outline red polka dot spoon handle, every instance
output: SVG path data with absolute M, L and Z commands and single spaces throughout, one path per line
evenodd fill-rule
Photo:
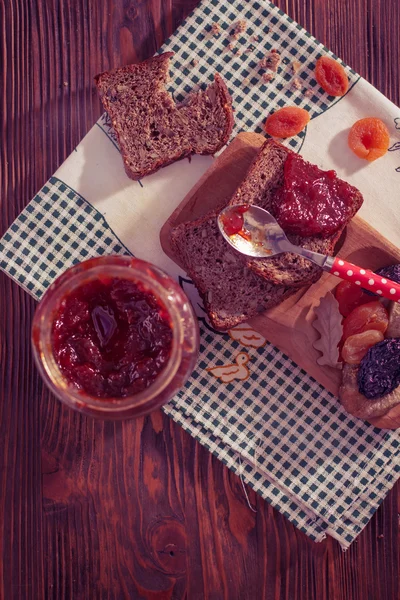
M 396 301 L 400 302 L 400 285 L 395 282 L 376 274 L 372 271 L 361 268 L 343 259 L 337 257 L 326 261 L 324 269 L 336 276 L 353 283 L 380 296 Z

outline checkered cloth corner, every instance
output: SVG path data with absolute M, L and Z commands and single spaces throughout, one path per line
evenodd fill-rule
M 201 345 L 198 365 L 184 389 L 164 408 L 165 412 L 311 538 L 319 542 L 328 534 L 338 539 L 343 548 L 348 547 L 362 529 L 394 483 L 400 470 L 398 433 L 378 430 L 347 415 L 336 399 L 278 350 L 263 340 L 257 347 L 246 345 L 244 340 L 213 331 L 205 319 L 200 317 Z M 339 100 L 326 95 L 315 82 L 313 69 L 316 59 L 329 51 L 272 4 L 256 0 L 204 0 L 159 51 L 173 50 L 171 91 L 178 102 L 193 88 L 211 82 L 215 71 L 223 76 L 232 95 L 235 112 L 234 135 L 243 130 L 261 131 L 266 115 L 281 106 L 291 104 L 306 108 L 313 118 L 328 110 Z M 130 254 L 96 208 L 64 182 L 52 177 L 0 240 L 0 267 L 38 300 L 56 276 L 77 261 L 104 254 Z M 219 371 L 226 366 L 239 366 L 238 356 L 250 365 L 245 377 L 223 383 Z M 259 68 L 260 61 L 276 48 L 282 62 L 270 82 L 263 74 L 270 72 Z M 106 114 L 96 123 L 114 146 L 119 147 Z M 299 152 L 307 131 L 285 143 Z M 345 65 L 351 87 L 360 77 Z M 181 277 L 182 286 L 189 293 L 193 283 Z
M 202 324 L 200 359 L 194 372 L 185 387 L 166 408 L 166 412 L 191 432 L 196 432 L 195 437 L 226 464 L 241 475 L 262 497 L 275 506 L 299 528 L 316 540 L 322 540 L 327 533 L 338 539 L 344 548 L 350 544 L 366 524 L 396 480 L 400 470 L 400 439 L 398 433 L 378 430 L 346 414 L 339 402 L 281 352 L 270 344 L 257 348 L 246 348 L 226 335 L 217 336 Z M 210 366 L 234 364 L 238 354 L 246 351 L 252 364 L 248 380 L 222 383 L 209 372 Z
M 341 100 L 325 93 L 316 82 L 314 75 L 315 62 L 322 54 L 337 57 L 279 9 L 270 3 L 256 0 L 232 0 L 228 2 L 221 0 L 203 0 L 199 7 L 188 17 L 177 31 L 161 48 L 160 52 L 171 51 L 175 53 L 171 61 L 172 82 L 170 90 L 179 102 L 191 91 L 212 81 L 215 73 L 219 73 L 224 79 L 232 96 L 235 115 L 234 136 L 240 132 L 249 130 L 262 133 L 266 116 L 280 107 L 292 105 L 307 109 L 313 119 Z M 275 50 L 279 53 L 280 63 L 276 71 L 260 68 L 260 62 Z M 299 152 L 307 130 L 282 142 Z M 342 62 L 348 76 L 351 88 L 361 77 Z M 271 81 L 266 81 L 263 76 L 272 77 Z
M 111 229 L 99 211 L 61 180 L 52 177 L 27 206 L 0 240 L 0 267 L 38 301 L 50 285 L 64 270 L 77 263 L 104 254 L 131 254 Z

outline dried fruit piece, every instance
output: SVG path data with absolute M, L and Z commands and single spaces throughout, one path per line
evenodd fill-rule
M 369 348 L 380 342 L 384 339 L 383 333 L 381 331 L 373 330 L 368 330 L 361 333 L 350 336 L 346 339 L 341 352 L 341 355 L 344 361 L 349 364 L 359 364 L 366 354 Z
M 310 120 L 310 115 L 306 110 L 298 107 L 284 107 L 279 109 L 268 117 L 264 126 L 266 132 L 273 137 L 282 138 L 290 137 L 296 135 L 305 128 Z
M 398 283 L 400 283 L 400 264 L 394 264 L 384 267 L 383 267 L 375 271 L 375 273 L 385 278 L 389 279 Z
M 322 56 L 317 61 L 315 69 L 315 76 L 318 83 L 324 90 L 327 93 L 332 96 L 342 96 L 347 92 L 349 84 L 348 78 L 342 65 L 335 60 L 327 56 Z
M 379 398 L 393 391 L 400 383 L 400 339 L 396 338 L 388 338 L 370 348 L 361 363 L 357 377 L 359 392 L 369 399 L 374 399 Z
M 360 158 L 366 159 L 371 162 L 384 155 L 388 150 L 390 142 L 389 132 L 385 124 L 380 119 L 373 117 L 368 117 L 357 121 L 351 128 L 348 137 L 348 144 L 351 150 Z
M 336 287 L 335 296 L 339 304 L 339 309 L 342 316 L 347 317 L 356 307 L 371 301 L 371 296 L 365 293 L 362 288 L 348 281 L 343 281 Z
M 387 311 L 379 301 L 373 301 L 357 307 L 343 320 L 343 341 L 345 341 L 351 336 L 369 330 L 376 330 L 384 333 L 387 328 L 389 320 Z

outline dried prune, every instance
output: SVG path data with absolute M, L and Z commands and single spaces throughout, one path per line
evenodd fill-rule
M 371 347 L 361 362 L 357 377 L 359 392 L 369 399 L 374 399 L 382 397 L 391 392 L 399 386 L 400 382 L 400 339 L 396 338 L 388 338 Z
M 393 264 L 395 265 L 390 265 L 376 270 L 376 274 L 380 275 L 381 277 L 389 279 L 400 284 L 400 264 Z
M 389 279 L 394 281 L 400 284 L 400 264 L 393 264 L 379 269 L 375 271 L 376 274 L 381 276 L 381 277 Z M 363 292 L 369 296 L 377 296 L 372 291 L 363 289 Z

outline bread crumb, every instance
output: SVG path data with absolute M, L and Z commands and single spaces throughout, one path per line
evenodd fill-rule
M 219 36 L 221 32 L 221 27 L 219 23 L 215 22 L 212 25 L 211 30 L 212 31 L 210 31 L 213 36 Z
M 236 55 L 237 56 L 241 56 L 243 52 L 241 49 L 237 48 L 235 53 Z
M 262 38 L 258 35 L 253 35 L 255 36 L 252 36 L 251 40 L 255 42 L 259 42 L 261 39 Z
M 235 46 L 231 41 L 229 44 L 228 42 L 227 49 L 228 50 L 234 51 L 232 50 L 236 47 Z
M 235 25 L 233 34 L 239 36 L 240 34 L 245 32 L 247 27 L 247 23 L 246 20 L 239 20 Z
M 270 53 L 262 59 L 260 61 L 258 65 L 260 69 L 269 69 L 273 71 L 273 72 L 277 72 L 281 61 L 280 53 L 276 49 L 272 49 Z
M 307 89 L 306 91 L 305 89 L 304 96 L 305 96 L 309 98 L 310 97 L 314 94 L 313 93 L 311 89 Z
M 199 60 L 197 59 L 192 59 L 191 64 L 194 67 L 198 65 L 199 64 Z
M 273 80 L 275 76 L 274 73 L 268 72 L 262 74 L 262 80 L 267 83 Z
M 63 82 L 64 87 L 68 87 L 68 82 L 66 81 Z
M 252 46 L 250 46 L 244 50 L 245 53 L 249 53 L 254 51 L 254 47 Z
M 296 76 L 293 80 L 293 87 L 299 90 L 301 89 L 302 85 L 301 80 L 297 77 Z
M 300 61 L 299 61 L 295 59 L 295 60 L 292 61 L 292 69 L 295 74 L 297 74 L 299 71 L 301 67 L 301 65 Z
M 243 82 L 242 82 L 245 87 L 248 87 L 250 84 L 250 79 L 247 77 L 243 79 Z

